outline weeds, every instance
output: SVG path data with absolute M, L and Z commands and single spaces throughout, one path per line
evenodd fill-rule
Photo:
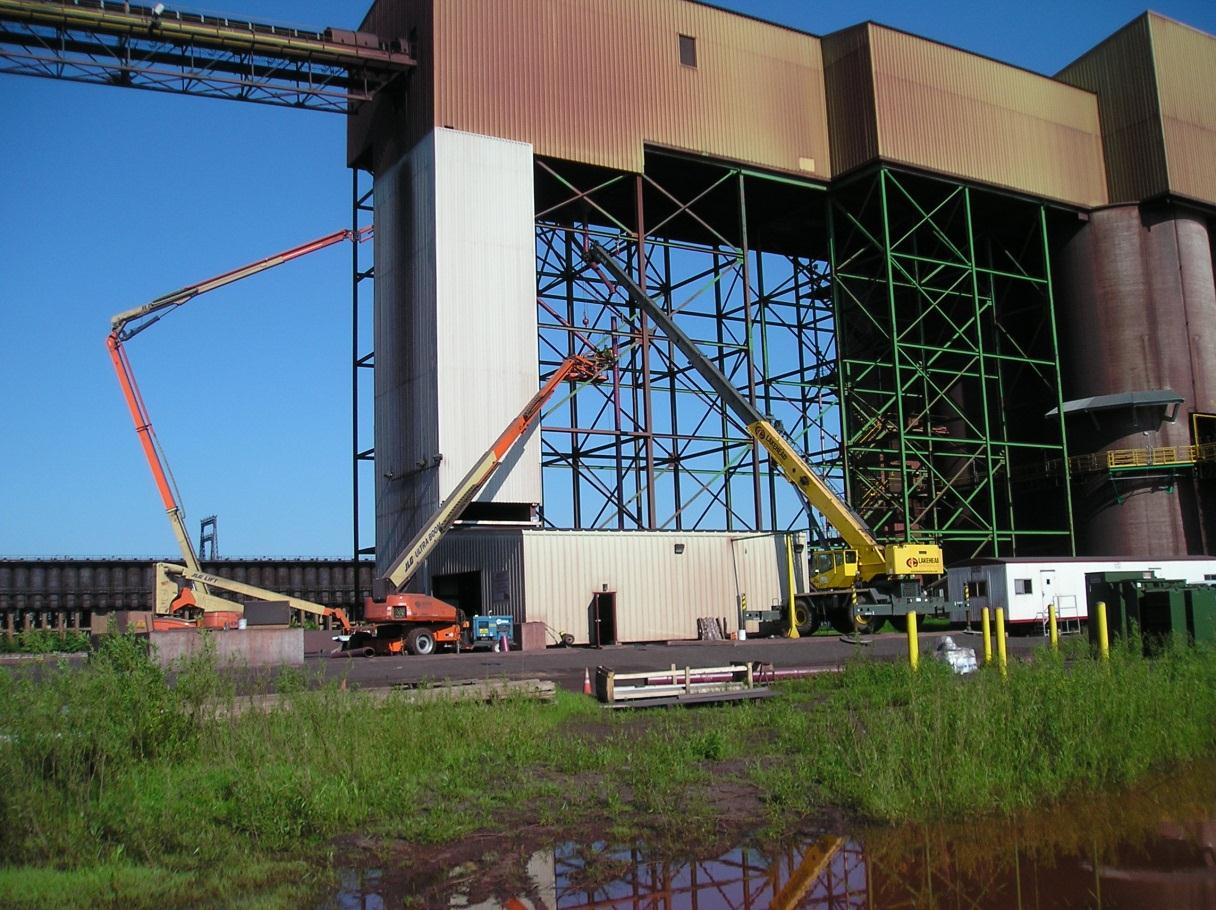
M 0 653 L 17 653 L 42 654 L 84 652 L 90 649 L 91 641 L 88 633 L 74 630 L 62 632 L 46 629 L 33 629 L 10 636 L 0 636 Z
M 107 868 L 122 895 L 150 869 L 166 869 L 159 905 L 188 906 L 190 888 L 217 889 L 215 869 L 319 852 L 330 838 L 353 831 L 416 842 L 450 842 L 476 830 L 525 823 L 601 826 L 607 832 L 709 829 L 715 809 L 705 795 L 731 775 L 756 788 L 773 819 L 798 819 L 830 805 L 881 820 L 928 819 L 985 806 L 1004 813 L 1059 797 L 1070 789 L 1124 785 L 1150 769 L 1216 753 L 1216 654 L 1209 650 L 1169 651 L 1153 661 L 1119 649 L 1107 665 L 1042 653 L 1030 664 L 1012 664 L 1007 682 L 991 671 L 960 679 L 932 661 L 915 674 L 902 665 L 859 661 L 842 674 L 783 685 L 781 697 L 753 704 L 621 715 L 564 692 L 550 705 L 517 700 L 488 704 L 412 703 L 401 697 L 378 702 L 354 690 L 308 689 L 299 674 L 281 674 L 276 684 L 284 709 L 240 714 L 219 710 L 230 696 L 208 655 L 174 669 L 173 685 L 133 637 L 107 640 L 83 670 L 53 670 L 37 682 L 0 675 L 0 825 L 0 904 L 6 882 L 36 891 L 49 881 L 15 865 L 68 864 L 85 888 L 99 887 Z

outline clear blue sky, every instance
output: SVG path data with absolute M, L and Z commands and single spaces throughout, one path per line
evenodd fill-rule
M 4 419 L 0 437 L 0 555 L 172 554 L 173 542 L 103 349 L 109 315 L 194 281 L 348 225 L 350 176 L 344 165 L 344 123 L 341 116 L 0 75 L 0 380 Z M 180 310 L 129 345 L 129 351 L 183 494 L 193 535 L 200 516 L 218 512 L 224 555 L 348 555 L 350 544 L 349 390 L 349 257 L 343 246 L 222 290 Z M 869 18 L 1039 71 L 1054 72 L 1143 10 L 1129 0 L 1008 0 L 919 2 L 724 0 L 719 5 L 821 34 Z M 360 3 L 230 0 L 226 7 L 182 7 L 315 27 L 355 27 L 363 11 Z M 1155 10 L 1216 33 L 1216 1 L 1160 0 Z

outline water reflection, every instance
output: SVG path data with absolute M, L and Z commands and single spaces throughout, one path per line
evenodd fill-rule
M 1155 908 L 1216 910 L 1216 766 L 1208 765 L 1099 800 L 1080 801 L 998 823 L 974 823 L 861 830 L 851 836 L 807 838 L 784 844 L 753 843 L 707 857 L 677 859 L 656 855 L 639 846 L 566 843 L 535 853 L 497 885 L 477 863 L 451 870 L 385 868 L 344 871 L 338 896 L 322 906 L 345 910 L 413 907 L 500 910 L 694 910 L 779 908 L 783 910 L 860 910 L 992 908 L 996 910 Z

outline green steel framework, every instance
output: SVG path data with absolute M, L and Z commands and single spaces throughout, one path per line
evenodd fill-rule
M 842 454 L 850 501 L 884 540 L 936 537 L 945 547 L 948 559 L 1040 553 L 1073 554 L 1073 523 L 1067 477 L 1058 478 L 1059 495 L 1044 495 L 1033 487 L 1047 463 L 1068 458 L 1062 418 L 1046 416 L 1061 405 L 1059 356 L 1054 314 L 1047 207 L 1040 203 L 882 167 L 834 186 L 830 206 L 832 285 L 839 327 L 839 396 L 845 401 Z
M 1048 237 L 1052 211 L 1042 203 L 883 167 L 825 186 L 648 150 L 645 174 L 626 174 L 538 158 L 536 215 L 539 354 L 542 380 L 566 355 L 591 348 L 613 349 L 618 363 L 608 381 L 571 388 L 541 418 L 543 520 L 552 527 L 740 531 L 804 530 L 823 538 L 819 523 L 678 353 L 623 304 L 581 253 L 591 239 L 626 248 L 635 275 L 761 410 L 772 416 L 835 488 L 843 490 L 882 539 L 940 539 L 950 558 L 1074 552 L 1068 480 L 1044 469 L 1068 458 L 1061 421 L 1044 416 L 1062 404 Z M 370 459 L 356 417 L 355 468 Z M 362 289 L 371 273 L 355 263 L 356 325 Z M 356 182 L 355 218 L 367 217 L 368 196 Z M 354 373 L 358 376 L 372 361 L 357 346 Z
M 582 251 L 591 239 L 625 248 L 638 282 L 675 311 L 675 317 L 750 400 L 775 417 L 827 475 L 838 469 L 835 387 L 823 377 L 835 360 L 832 307 L 824 244 L 817 256 L 804 236 L 798 243 L 809 252 L 756 249 L 748 228 L 773 216 L 772 194 L 783 195 L 786 214 L 813 210 L 822 223 L 823 187 L 731 167 L 693 162 L 663 154 L 649 154 L 646 174 L 620 174 L 538 159 L 537 267 L 541 378 L 566 356 L 592 347 L 613 350 L 618 366 L 608 381 L 575 389 L 547 409 L 541 428 L 545 523 L 553 527 L 679 530 L 807 529 L 808 516 L 799 497 L 769 469 L 766 459 L 731 415 L 724 412 L 699 376 L 666 339 L 652 337 L 646 322 L 613 296 L 610 284 L 585 261 Z M 758 198 L 767 202 L 749 216 Z

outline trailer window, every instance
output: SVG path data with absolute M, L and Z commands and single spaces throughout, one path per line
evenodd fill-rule
M 988 597 L 988 588 L 986 580 L 969 580 L 967 584 L 970 597 Z
M 1033 593 L 1032 583 L 1032 579 L 1015 579 L 1014 584 L 1014 593 L 1017 595 Z

